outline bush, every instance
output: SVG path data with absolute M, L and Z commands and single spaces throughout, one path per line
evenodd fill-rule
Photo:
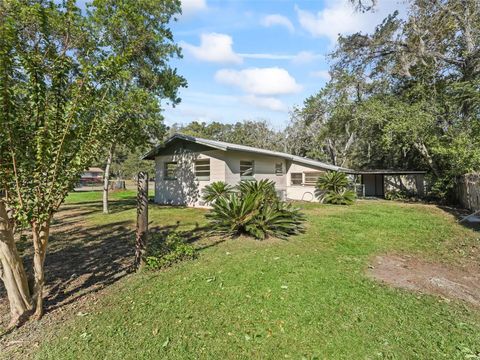
M 167 267 L 184 260 L 193 259 L 196 257 L 196 251 L 194 247 L 186 242 L 186 237 L 179 232 L 171 232 L 166 235 L 164 234 L 157 234 L 150 236 L 145 257 L 145 264 L 147 269 L 152 270 L 156 270 Z
M 237 187 L 237 192 L 224 197 L 219 197 L 213 205 L 213 208 L 207 216 L 214 231 L 222 235 L 231 236 L 247 235 L 262 240 L 271 236 L 281 238 L 285 238 L 291 235 L 297 234 L 303 231 L 303 226 L 304 216 L 299 210 L 291 205 L 281 201 L 276 194 L 273 181 L 266 180 L 262 180 L 258 182 L 250 181 L 241 182 Z
M 341 205 L 349 205 L 353 204 L 356 198 L 356 192 L 348 188 L 349 184 L 348 176 L 344 173 L 338 172 L 327 172 L 318 178 L 316 186 L 316 194 L 322 203 Z
M 203 191 L 203 195 L 202 197 L 204 201 L 208 204 L 215 203 L 218 198 L 227 196 L 233 192 L 234 188 L 222 181 L 218 181 L 206 186 Z

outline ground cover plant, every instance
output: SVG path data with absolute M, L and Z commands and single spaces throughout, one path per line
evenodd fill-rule
M 305 219 L 300 210 L 292 205 L 280 200 L 275 191 L 275 185 L 273 181 L 264 179 L 259 181 L 243 181 L 232 191 L 228 192 L 224 191 L 221 195 L 216 195 L 214 200 L 211 204 L 213 208 L 207 215 L 212 231 L 218 234 L 229 236 L 247 235 L 262 240 L 270 236 L 284 238 L 301 233 L 304 229 L 303 224 Z M 212 193 L 219 194 L 219 191 L 213 192 L 213 188 L 225 188 L 217 182 L 206 188 L 208 194 Z
M 1 357 L 28 359 L 30 342 L 37 342 L 40 348 L 35 358 L 44 359 L 193 358 L 348 358 L 439 358 L 458 359 L 475 358 L 480 350 L 480 310 L 461 301 L 392 288 L 377 282 L 365 275 L 373 258 L 380 254 L 393 253 L 462 268 L 468 264 L 476 264 L 470 272 L 479 271 L 479 233 L 458 224 L 454 216 L 435 206 L 384 201 L 360 201 L 355 206 L 341 207 L 310 203 L 300 205 L 307 218 L 306 232 L 285 241 L 272 239 L 260 242 L 246 238 L 242 241 L 201 238 L 194 243 L 199 255 L 195 261 L 182 262 L 159 272 L 146 272 L 121 278 L 87 301 L 61 306 L 61 310 L 49 309 L 41 322 L 11 334 L 0 341 Z M 74 273 L 82 280 L 86 269 L 97 275 L 85 278 L 86 286 L 93 286 L 106 271 L 98 266 L 117 264 L 130 253 L 135 217 L 134 198 L 112 200 L 111 214 L 102 215 L 101 193 L 96 202 L 70 203 L 62 208 L 52 230 L 52 252 L 47 259 L 46 270 L 53 287 L 57 269 L 62 264 L 68 278 Z M 150 205 L 151 229 L 190 231 L 194 237 L 207 226 L 204 209 L 199 209 Z M 75 214 L 82 211 L 82 229 L 67 229 Z M 99 251 L 106 242 L 110 253 Z M 111 249 L 124 249 L 113 254 Z M 66 264 L 67 253 L 71 260 Z M 45 299 L 50 304 L 51 295 Z

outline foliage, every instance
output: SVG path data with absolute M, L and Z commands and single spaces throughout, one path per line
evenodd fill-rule
M 45 281 L 44 266 L 52 217 L 77 182 L 81 173 L 95 161 L 116 135 L 125 132 L 125 126 L 135 119 L 147 117 L 156 124 L 159 118 L 159 99 L 169 98 L 174 104 L 179 100 L 175 92 L 184 82 L 168 64 L 168 59 L 181 55 L 168 27 L 174 15 L 180 11 L 180 2 L 172 0 L 123 1 L 95 0 L 83 11 L 72 1 L 32 1 L 12 0 L 0 2 L 0 189 L 5 189 L 8 195 L 5 200 L 10 214 L 16 223 L 31 229 L 33 238 L 34 299 L 37 317 L 42 316 L 42 294 Z
M 323 174 L 318 178 L 316 186 L 316 194 L 323 203 L 342 205 L 350 205 L 354 203 L 356 196 L 355 191 L 348 189 L 349 181 L 346 173 L 330 171 Z
M 409 196 L 410 195 L 406 192 L 401 190 L 391 190 L 385 192 L 385 199 L 390 200 L 404 200 L 408 198 Z
M 204 201 L 208 204 L 214 203 L 221 197 L 226 197 L 233 193 L 234 188 L 222 181 L 217 181 L 208 185 L 203 189 L 203 193 L 202 197 Z
M 431 2 L 420 0 L 408 1 L 408 16 L 403 18 L 396 12 L 386 17 L 371 34 L 357 33 L 339 38 L 337 47 L 331 55 L 330 81 L 317 93 L 305 100 L 303 106 L 293 111 L 291 121 L 285 132 L 288 136 L 287 147 L 294 154 L 311 157 L 342 166 L 360 169 L 428 169 L 434 194 L 443 199 L 451 196 L 456 176 L 480 169 L 479 85 L 480 81 L 480 4 L 477 0 L 460 1 L 450 0 Z M 375 4 L 351 1 L 363 11 L 371 11 Z
M 185 262 L 168 270 L 124 278 L 98 295 L 95 311 L 88 311 L 88 316 L 61 314 L 58 325 L 53 315 L 49 320 L 56 325 L 43 328 L 31 335 L 38 337 L 39 347 L 34 349 L 37 359 L 56 359 L 171 358 L 185 359 L 196 358 L 200 352 L 207 358 L 216 359 L 232 357 L 246 359 L 257 353 L 259 357 L 279 359 L 288 355 L 290 359 L 312 358 L 344 359 L 372 357 L 372 351 L 379 350 L 384 358 L 414 359 L 465 359 L 465 355 L 480 352 L 480 318 L 478 310 L 459 301 L 446 301 L 442 298 L 378 285 L 364 274 L 369 260 L 380 254 L 414 254 L 418 258 L 461 265 L 471 261 L 479 263 L 478 233 L 463 226 L 438 207 L 420 204 L 400 204 L 389 201 L 363 201 L 352 207 L 339 208 L 311 203 L 301 204 L 309 225 L 305 233 L 282 242 L 225 241 L 203 249 L 198 260 Z M 152 227 L 174 226 L 180 218 L 182 230 L 195 232 L 196 224 L 207 226 L 204 209 L 168 207 L 151 204 L 149 212 Z M 106 232 L 94 230 L 99 226 L 127 221 L 133 226 L 135 220 L 135 206 L 103 216 L 95 203 L 84 203 L 85 208 L 90 214 L 85 220 L 85 225 L 99 242 L 111 237 L 107 227 L 100 227 Z M 11 359 L 31 343 L 24 343 L 2 349 L 2 355 Z M 64 242 L 68 250 L 72 242 L 82 244 L 83 234 L 75 231 Z M 131 240 L 130 231 L 116 235 L 116 242 Z M 56 252 L 62 255 L 62 242 L 58 241 Z M 312 317 L 321 321 L 323 330 L 318 332 L 318 321 L 313 321 Z M 59 224 L 70 219 L 62 213 Z M 91 246 L 90 238 L 86 237 L 85 247 Z M 365 328 L 375 329 L 375 336 Z M 210 246 L 211 242 L 208 236 L 205 240 Z M 168 346 L 162 346 L 169 339 Z
M 180 232 L 175 231 L 173 232 L 169 232 L 165 237 L 165 234 L 153 234 L 149 236 L 145 258 L 145 265 L 148 270 L 156 270 L 170 266 L 178 262 L 190 259 L 194 259 L 196 256 L 196 250 L 192 245 L 187 243 L 185 235 Z
M 239 121 L 234 124 L 222 124 L 217 122 L 213 122 L 209 124 L 194 121 L 187 125 L 173 125 L 169 132 L 170 136 L 174 133 L 182 133 L 186 135 L 239 144 L 271 150 L 283 151 L 284 138 L 282 133 L 275 130 L 265 121 L 260 121 L 246 120 L 244 121 Z
M 279 200 L 275 193 L 274 182 L 267 180 L 262 180 L 257 183 L 250 181 L 240 183 L 238 187 L 238 192 L 230 194 L 224 197 L 219 197 L 213 205 L 213 208 L 207 217 L 213 230 L 220 234 L 231 236 L 248 235 L 260 240 L 270 237 L 285 238 L 289 236 L 301 233 L 304 229 L 302 224 L 304 220 L 304 215 L 296 208 Z

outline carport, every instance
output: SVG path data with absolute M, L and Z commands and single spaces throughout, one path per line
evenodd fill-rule
M 358 182 L 358 177 L 360 177 L 361 188 L 362 188 L 361 194 L 365 197 L 377 197 L 384 198 L 387 190 L 397 189 L 398 190 L 407 190 L 412 192 L 417 196 L 425 196 L 425 183 L 424 176 L 427 171 L 383 170 L 364 170 L 352 172 L 352 174 L 356 177 L 355 182 Z

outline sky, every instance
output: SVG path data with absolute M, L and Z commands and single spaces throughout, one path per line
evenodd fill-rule
M 291 109 L 302 104 L 305 98 L 318 92 L 328 80 L 329 61 L 327 55 L 335 48 L 338 34 L 351 34 L 359 31 L 370 33 L 387 15 L 397 9 L 404 13 L 404 4 L 402 0 L 379 0 L 374 13 L 358 13 L 348 0 L 310 0 L 306 1 L 270 0 L 182 0 L 183 13 L 172 26 L 175 39 L 183 48 L 183 58 L 171 62 L 187 80 L 188 88 L 180 90 L 181 103 L 174 108 L 166 107 L 164 114 L 167 126 L 175 123 L 186 124 L 192 121 L 232 123 L 244 120 L 267 120 L 275 129 L 282 129 L 287 125 Z

